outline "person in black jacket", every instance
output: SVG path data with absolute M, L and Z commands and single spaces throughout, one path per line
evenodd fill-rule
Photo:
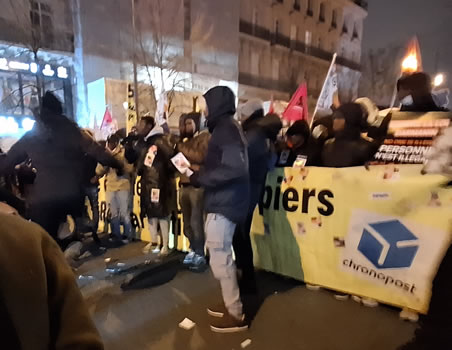
M 99 162 L 122 171 L 122 166 L 112 155 L 86 134 L 82 132 L 77 125 L 62 114 L 63 110 L 61 102 L 52 93 L 47 92 L 42 100 L 42 107 L 34 128 L 23 136 L 9 151 L 6 155 L 0 156 L 0 174 L 10 173 L 14 167 L 27 159 L 31 159 L 33 165 L 37 170 L 36 178 L 29 198 L 30 218 L 49 232 L 54 239 L 58 240 L 57 235 L 60 224 L 66 221 L 67 215 L 71 215 L 76 218 L 80 216 L 83 207 L 82 188 L 85 155 L 89 154 Z
M 434 112 L 449 111 L 441 107 L 436 104 L 432 95 L 432 84 L 430 76 L 423 72 L 416 72 L 402 77 L 398 80 L 397 85 L 398 99 L 402 102 L 401 111 L 410 112 Z
M 276 161 L 276 153 L 273 145 L 282 126 L 280 118 L 276 114 L 271 114 L 264 117 L 264 113 L 262 101 L 258 100 L 250 100 L 239 109 L 239 118 L 248 143 L 249 174 L 250 184 L 250 191 L 249 206 L 246 219 L 244 223 L 237 226 L 234 236 L 233 245 L 236 258 L 236 265 L 241 273 L 239 282 L 241 294 L 252 294 L 256 293 L 257 289 L 255 278 L 253 260 L 253 254 L 250 235 L 252 220 L 255 208 L 258 203 L 265 185 L 268 170 L 271 169 Z
M 359 104 L 353 103 L 349 103 L 343 105 L 333 113 L 333 120 L 334 138 L 327 141 L 324 146 L 322 152 L 322 162 L 324 166 L 337 168 L 359 166 L 365 165 L 373 156 L 377 151 L 383 141 L 385 133 L 380 133 L 381 138 L 370 140 L 364 138 L 360 135 L 367 127 L 367 117 Z
M 276 165 L 279 167 L 292 167 L 297 160 L 302 161 L 305 166 L 310 166 L 317 165 L 318 161 L 318 153 L 311 135 L 310 129 L 308 123 L 303 120 L 298 120 L 292 125 L 288 129 L 285 136 L 285 141 L 278 151 L 278 157 Z
M 144 249 L 144 253 L 152 252 L 164 255 L 168 254 L 170 211 L 170 200 L 173 170 L 170 160 L 174 154 L 174 150 L 164 133 L 163 128 L 155 124 L 154 118 L 150 117 L 143 117 L 138 125 L 137 130 L 139 138 L 138 142 L 132 147 L 126 145 L 125 156 L 129 163 L 136 163 L 137 171 L 138 175 L 141 176 L 141 206 L 142 216 L 147 216 L 151 235 L 151 241 Z M 158 238 L 159 226 L 162 240 L 162 248 L 159 247 Z
M 246 219 L 249 207 L 249 183 L 248 160 L 246 141 L 240 126 L 234 119 L 235 110 L 235 95 L 229 88 L 219 86 L 210 90 L 204 95 L 207 105 L 206 116 L 209 130 L 212 134 L 208 146 L 207 155 L 203 168 L 191 176 L 191 181 L 194 185 L 199 184 L 205 189 L 205 209 L 207 216 L 205 228 L 207 247 L 210 253 L 210 264 L 213 274 L 220 281 L 224 306 L 208 309 L 209 314 L 217 317 L 216 321 L 211 324 L 211 330 L 218 332 L 232 332 L 248 329 L 247 324 L 244 319 L 235 266 L 232 253 L 232 241 L 236 226 L 243 223 Z

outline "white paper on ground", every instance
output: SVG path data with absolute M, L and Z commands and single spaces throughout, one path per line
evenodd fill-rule
M 181 322 L 179 323 L 179 327 L 184 329 L 186 330 L 190 330 L 197 324 L 191 320 L 187 318 L 186 318 Z
M 247 339 L 241 343 L 241 347 L 242 349 L 245 348 L 250 345 L 252 341 L 250 340 L 252 339 Z

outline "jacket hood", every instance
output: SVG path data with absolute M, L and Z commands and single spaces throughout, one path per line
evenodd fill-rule
M 222 86 L 218 86 L 209 90 L 204 96 L 208 109 L 208 115 L 207 120 L 208 128 L 211 133 L 215 127 L 222 118 L 230 117 L 234 115 L 236 111 L 235 102 L 235 96 L 231 89 L 227 87 Z
M 144 139 L 146 141 L 150 138 L 157 135 L 163 135 L 164 133 L 164 131 L 162 127 L 158 125 L 155 125 L 154 127 Z

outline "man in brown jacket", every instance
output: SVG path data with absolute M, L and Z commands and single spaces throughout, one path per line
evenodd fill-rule
M 183 216 L 184 235 L 190 240 L 190 253 L 184 258 L 184 264 L 188 266 L 195 271 L 200 271 L 204 269 L 206 265 L 204 247 L 205 243 L 204 220 L 204 190 L 200 187 L 190 184 L 190 180 L 186 175 L 182 175 L 180 179 L 180 185 L 179 200 Z M 204 162 L 207 151 L 210 134 L 206 131 L 198 133 L 201 117 L 199 113 L 190 113 L 182 116 L 180 127 L 181 138 L 182 142 L 178 144 L 178 150 L 184 154 L 184 155 L 191 164 L 191 169 L 195 171 L 199 171 L 201 166 Z
M 40 227 L 21 218 L 10 208 L 3 204 L 0 208 L 0 278 L 0 337 L 2 344 L 1 349 L 28 350 L 102 350 L 103 346 L 99 335 L 90 317 L 74 278 L 73 274 L 56 242 Z

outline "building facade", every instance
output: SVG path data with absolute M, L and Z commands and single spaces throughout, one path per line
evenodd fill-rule
M 90 95 L 88 87 L 97 85 L 92 83 L 101 80 L 112 82 L 111 99 L 108 104 L 113 115 L 123 127 L 126 116 L 127 84 L 134 81 L 134 65 L 139 86 L 151 86 L 149 90 L 139 91 L 139 115 L 156 108 L 149 100 L 155 99 L 162 90 L 188 91 L 191 99 L 218 84 L 230 86 L 241 100 L 257 97 L 267 100 L 273 98 L 287 101 L 300 83 L 307 82 L 312 102 L 317 98 L 334 52 L 338 53 L 338 78 L 341 101 L 347 101 L 356 97 L 360 70 L 362 32 L 367 10 L 365 0 L 235 0 L 223 1 L 201 0 L 0 0 L 3 9 L 0 13 L 0 63 L 1 115 L 32 116 L 32 107 L 36 100 L 37 88 L 56 91 L 65 104 L 67 114 L 74 117 L 82 126 L 95 126 L 103 116 L 102 108 L 96 107 L 95 116 L 89 102 L 96 99 L 96 92 Z M 179 98 L 181 106 L 178 112 L 191 109 L 194 105 Z
M 11 1 L 1 0 L 0 23 L 0 136 L 19 135 L 32 127 L 33 123 L 35 110 L 39 107 L 39 91 L 51 90 L 64 102 L 65 112 L 70 118 L 74 117 L 73 108 L 73 82 L 72 78 L 74 49 L 72 27 L 72 14 L 70 5 L 67 1 L 19 0 Z
M 367 15 L 367 4 L 363 1 L 339 0 L 245 0 L 241 2 L 240 21 L 240 49 L 239 68 L 240 98 L 245 99 L 258 96 L 266 101 L 271 98 L 287 100 L 301 82 L 307 82 L 309 95 L 317 99 L 334 52 L 338 53 L 337 64 L 340 99 L 346 102 L 356 97 L 360 72 L 361 46 L 364 19 Z

